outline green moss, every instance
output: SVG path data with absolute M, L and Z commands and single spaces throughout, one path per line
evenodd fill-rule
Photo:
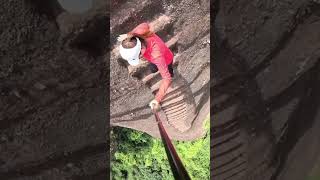
M 114 136 L 112 140 L 116 142 L 116 152 L 115 152 L 111 162 L 112 170 L 112 179 L 129 179 L 136 180 L 134 179 L 155 180 L 174 180 L 161 139 L 155 139 L 148 135 L 134 130 L 123 128 L 115 128 L 113 131 Z M 203 138 L 189 142 L 185 142 L 177 141 L 173 142 L 180 157 L 192 179 L 202 179 L 200 180 L 210 179 L 210 130 L 210 120 L 208 115 L 204 126 L 207 132 Z

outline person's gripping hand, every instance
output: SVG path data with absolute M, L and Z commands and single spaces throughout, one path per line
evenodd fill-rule
M 153 100 L 149 103 L 149 107 L 150 106 L 152 110 L 158 111 L 162 108 L 161 107 L 158 101 L 154 99 L 155 100 Z
M 122 34 L 118 36 L 117 39 L 119 42 L 122 42 L 123 40 L 132 38 L 133 36 L 129 34 L 130 35 L 126 34 Z
M 117 39 L 120 43 L 121 42 L 127 38 L 129 36 L 126 34 L 122 34 L 118 36 Z

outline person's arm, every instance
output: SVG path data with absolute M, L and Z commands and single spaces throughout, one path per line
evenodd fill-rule
M 131 31 L 126 34 L 130 37 L 136 36 L 144 39 L 145 38 L 151 35 L 152 34 L 154 33 L 150 30 L 150 27 L 148 23 L 142 23 L 140 24 Z
M 156 100 L 160 103 L 162 101 L 166 94 L 166 92 L 170 85 L 172 81 L 171 75 L 168 69 L 168 67 L 165 62 L 165 59 L 161 57 L 160 57 L 156 59 L 155 63 L 157 67 L 162 78 L 159 89 L 155 97 Z
M 131 39 L 133 37 L 138 37 L 144 39 L 145 39 L 150 36 L 154 34 L 150 28 L 149 24 L 147 23 L 142 23 L 140 24 L 131 31 L 125 34 L 122 34 L 118 36 L 117 40 L 120 42 L 121 42 L 126 39 Z
M 167 91 L 171 83 L 172 82 L 170 73 L 169 72 L 167 67 L 165 71 L 165 67 L 163 67 L 161 71 L 159 68 L 159 66 L 157 66 L 162 77 L 162 80 L 161 81 L 159 90 L 156 95 L 155 99 L 160 103 L 163 99 L 166 94 Z M 166 75 L 169 74 L 169 76 Z

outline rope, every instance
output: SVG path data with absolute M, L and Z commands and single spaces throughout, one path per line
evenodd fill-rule
M 158 113 L 155 111 L 152 112 L 154 113 L 156 120 L 161 136 L 162 141 L 164 145 L 169 162 L 172 172 L 174 176 L 175 180 L 191 180 L 190 176 L 189 175 L 181 161 L 170 139 L 167 133 L 166 132 L 161 120 L 159 117 Z

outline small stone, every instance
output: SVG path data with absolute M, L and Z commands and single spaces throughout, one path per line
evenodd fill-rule
M 5 142 L 6 141 L 9 139 L 4 135 L 2 136 L 1 137 L 1 141 Z
M 42 90 L 46 89 L 46 86 L 38 82 L 34 84 L 34 87 L 39 90 Z
M 13 93 L 16 97 L 21 98 L 22 98 L 20 94 L 17 90 L 14 90 Z
M 68 163 L 67 166 L 68 168 L 72 168 L 74 166 L 73 163 Z

